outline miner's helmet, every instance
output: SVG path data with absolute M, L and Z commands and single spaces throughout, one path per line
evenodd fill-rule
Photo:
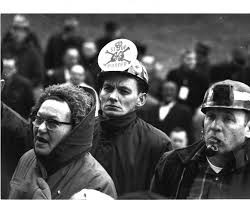
M 101 71 L 98 76 L 98 85 L 100 89 L 106 77 L 112 74 L 124 74 L 134 78 L 141 83 L 143 87 L 143 90 L 146 94 L 148 91 L 148 74 L 146 69 L 141 62 L 137 60 L 138 51 L 134 43 L 129 40 L 125 39 L 117 39 L 110 42 L 103 47 L 100 52 L 98 56 L 98 64 L 101 69 Z
M 232 109 L 236 109 L 248 111 L 250 112 L 250 87 L 242 82 L 230 80 L 225 80 L 212 84 L 214 85 L 210 86 L 206 93 L 201 107 L 201 111 L 206 114 L 206 110 L 210 108 L 219 108 Z

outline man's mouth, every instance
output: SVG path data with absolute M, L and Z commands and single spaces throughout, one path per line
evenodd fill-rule
M 213 144 L 211 145 L 215 144 L 219 145 L 222 141 L 219 139 L 215 137 L 210 137 L 210 139 L 209 137 L 207 141 L 211 144 Z
M 48 143 L 48 141 L 46 139 L 39 136 L 37 136 L 36 139 L 36 141 L 38 141 L 42 143 Z
M 107 108 L 111 109 L 109 108 L 114 109 L 119 109 L 121 108 L 115 105 L 106 105 L 106 109 Z

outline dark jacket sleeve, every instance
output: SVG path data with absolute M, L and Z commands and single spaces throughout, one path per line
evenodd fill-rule
M 166 135 L 168 134 L 166 134 L 160 130 L 155 128 L 156 130 L 153 134 L 155 135 L 153 136 L 158 136 L 158 139 L 157 137 L 154 145 L 153 143 L 153 152 L 154 150 L 153 155 L 153 159 L 158 158 L 157 161 L 158 163 L 158 161 L 162 155 L 164 153 L 168 151 L 172 150 L 172 144 L 171 139 Z
M 190 146 L 185 148 L 174 150 L 164 153 L 156 167 L 154 175 L 152 179 L 150 189 L 151 191 L 162 195 L 170 199 L 175 199 L 177 198 L 182 199 L 186 198 L 189 192 L 189 188 L 190 188 L 194 178 L 198 171 L 198 165 L 193 161 L 189 160 L 194 156 L 196 152 L 204 146 L 204 141 L 200 141 Z M 185 185 L 186 189 L 180 189 L 184 183 Z M 181 161 L 180 153 L 183 159 Z M 185 163 L 183 160 L 185 157 Z
M 180 175 L 182 174 L 183 168 L 180 163 L 176 153 L 173 149 L 172 151 L 164 153 L 160 160 L 159 161 L 156 167 L 154 175 L 152 179 L 150 187 L 150 191 L 156 193 L 160 194 L 170 199 L 174 199 L 176 197 L 176 193 L 179 185 L 180 179 Z
M 154 131 L 155 141 L 152 147 L 151 154 L 151 158 L 150 162 L 152 162 L 152 164 L 150 174 L 150 178 L 147 179 L 149 179 L 148 184 L 149 186 L 157 164 L 162 155 L 166 152 L 172 150 L 172 144 L 170 139 L 166 134 L 159 130 L 155 128 L 153 128 L 157 131 Z
M 150 191 L 161 194 L 165 195 L 165 191 L 163 175 L 165 169 L 166 163 L 166 159 L 169 154 L 171 151 L 163 154 L 158 163 L 156 167 L 154 175 L 152 179 L 150 187 Z

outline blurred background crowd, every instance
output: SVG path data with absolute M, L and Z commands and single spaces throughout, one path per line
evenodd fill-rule
M 206 90 L 212 83 L 226 79 L 238 80 L 250 85 L 250 36 L 249 15 L 169 14 L 77 14 L 1 14 L 1 55 L 3 63 L 3 72 L 1 76 L 5 79 L 6 83 L 1 95 L 2 101 L 26 119 L 28 119 L 32 107 L 44 88 L 50 85 L 58 83 L 70 83 L 74 85 L 82 85 L 94 88 L 98 93 L 97 76 L 100 70 L 97 60 L 98 54 L 102 47 L 114 39 L 121 38 L 127 38 L 136 44 L 138 51 L 138 58 L 145 66 L 149 74 L 149 92 L 146 105 L 137 114 L 149 123 L 162 130 L 171 137 L 176 147 L 183 147 L 192 143 L 200 138 L 202 120 L 203 116 L 199 108 Z

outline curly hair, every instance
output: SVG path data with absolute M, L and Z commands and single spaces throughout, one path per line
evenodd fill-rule
M 94 104 L 94 97 L 88 92 L 83 89 L 83 88 L 71 85 L 57 84 L 58 85 L 53 85 L 46 88 L 35 105 L 32 110 L 31 116 L 35 116 L 43 102 L 49 99 L 52 99 L 60 101 L 64 101 L 68 104 L 71 111 L 71 121 L 73 125 L 74 126 L 75 126 L 80 123 L 81 120 L 89 113 L 92 108 Z

